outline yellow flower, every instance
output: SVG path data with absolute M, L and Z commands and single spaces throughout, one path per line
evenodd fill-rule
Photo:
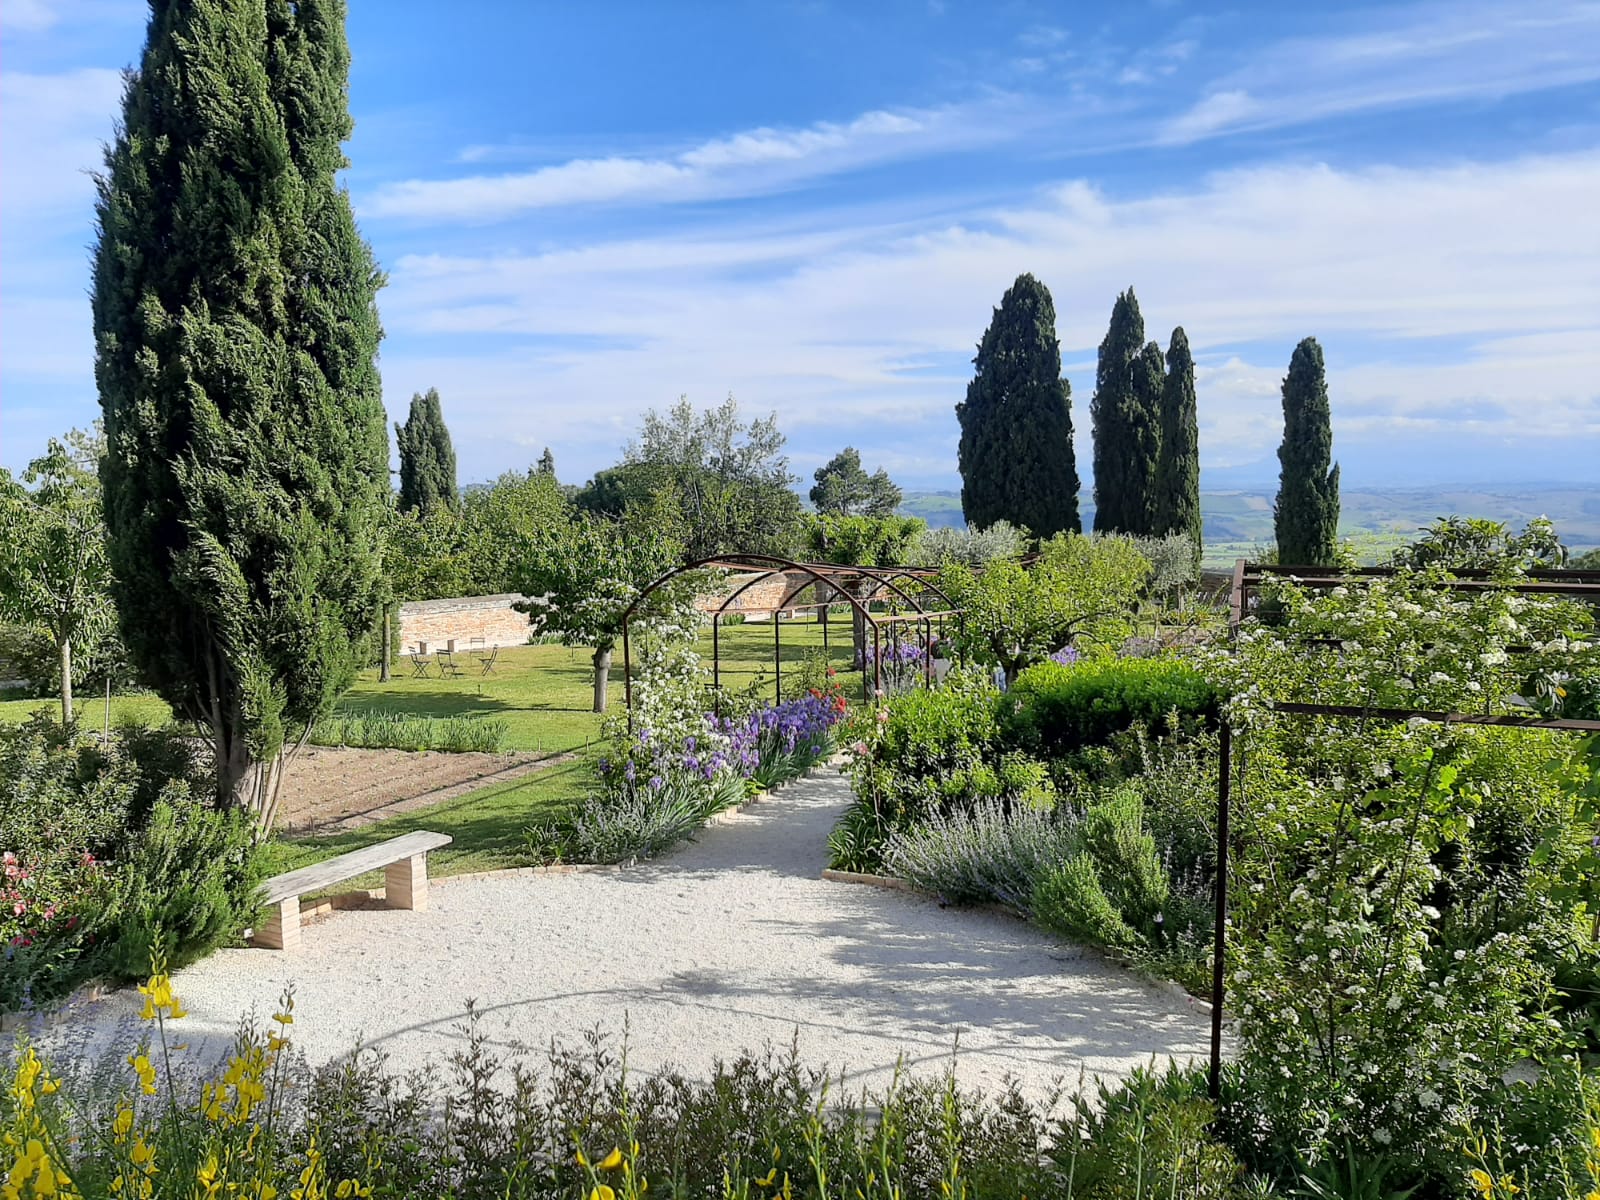
M 757 1185 L 761 1187 L 769 1187 L 773 1185 L 776 1180 L 777 1174 L 777 1169 L 775 1165 L 769 1171 L 765 1177 L 756 1180 Z
M 612 1188 L 604 1184 L 598 1184 L 589 1194 L 588 1200 L 615 1200 L 615 1193 Z
M 147 1055 L 142 1054 L 130 1055 L 127 1060 L 138 1076 L 144 1095 L 156 1095 L 156 1071 Z
M 1475 1168 L 1469 1172 L 1469 1180 L 1472 1186 L 1480 1192 L 1483 1197 L 1487 1200 L 1493 1196 L 1494 1182 L 1491 1176 L 1485 1171 L 1480 1168 Z
M 614 1147 L 612 1151 L 598 1164 L 598 1169 L 607 1171 L 614 1170 L 622 1164 L 623 1158 L 620 1149 Z

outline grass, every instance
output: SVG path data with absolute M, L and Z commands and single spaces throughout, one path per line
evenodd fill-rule
M 266 848 L 266 868 L 269 875 L 289 871 L 417 830 L 445 833 L 454 839 L 451 845 L 429 853 L 429 873 L 437 877 L 525 865 L 529 862 L 524 847 L 524 834 L 529 825 L 564 822 L 571 807 L 593 781 L 592 764 L 586 758 L 554 766 L 526 777 L 491 786 L 423 810 L 390 818 L 357 829 L 319 836 L 275 838 Z M 335 891 L 382 887 L 381 871 L 339 885 Z

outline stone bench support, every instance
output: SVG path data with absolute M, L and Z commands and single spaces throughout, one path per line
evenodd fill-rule
M 449 844 L 453 839 L 448 835 L 420 830 L 265 880 L 261 893 L 268 916 L 252 938 L 257 946 L 288 952 L 299 950 L 301 939 L 300 895 L 323 889 L 381 868 L 385 873 L 385 901 L 386 907 L 426 912 L 428 904 L 427 852 Z

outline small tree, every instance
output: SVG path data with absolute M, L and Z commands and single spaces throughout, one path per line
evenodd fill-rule
M 622 521 L 577 511 L 567 519 L 520 534 L 515 579 L 520 591 L 541 601 L 547 628 L 561 635 L 564 644 L 593 648 L 593 712 L 605 713 L 608 701 L 608 680 L 614 648 L 621 635 L 623 613 L 645 587 L 677 562 L 682 547 L 658 535 L 644 512 Z
M 973 378 L 956 410 L 961 431 L 958 452 L 964 517 L 978 529 L 1003 519 L 1044 536 L 1081 529 L 1078 501 L 1079 478 L 1076 466 L 1068 382 L 1062 376 L 1053 302 L 1047 288 L 1030 274 L 1023 274 L 1006 292 L 978 346 Z
M 820 514 L 835 516 L 889 517 L 902 501 L 902 490 L 893 483 L 885 470 L 881 469 L 869 475 L 862 466 L 859 452 L 852 447 L 847 447 L 814 473 L 815 484 L 808 495 Z
M 1278 454 L 1282 468 L 1275 510 L 1275 529 L 1279 562 L 1288 565 L 1331 565 L 1335 560 L 1340 503 L 1338 466 L 1331 461 L 1332 438 L 1331 415 L 1321 348 L 1315 339 L 1307 337 L 1295 348 L 1282 388 L 1285 433 Z
M 924 533 L 915 547 L 912 560 L 913 565 L 938 568 L 950 561 L 961 562 L 974 567 L 981 567 L 996 559 L 1019 558 L 1027 552 L 1030 540 L 1026 532 L 1004 521 L 997 521 L 981 530 L 969 528 L 941 527 L 931 528 Z
M 1091 406 L 1094 448 L 1095 531 L 1140 534 L 1149 533 L 1155 509 L 1153 491 L 1159 447 L 1159 413 L 1164 371 L 1159 347 L 1144 342 L 1144 322 L 1131 287 L 1115 301 L 1107 334 L 1099 349 L 1095 391 Z
M 665 414 L 647 411 L 639 437 L 628 445 L 621 468 L 598 475 L 590 491 L 596 498 L 583 506 L 612 512 L 653 501 L 664 516 L 666 502 L 675 503 L 681 516 L 685 560 L 739 552 L 787 555 L 793 547 L 803 515 L 783 448 L 785 440 L 773 416 L 743 422 L 732 396 L 718 407 L 699 412 L 683 397 Z M 608 486 L 601 487 L 601 475 L 608 476 Z
M 73 719 L 73 647 L 93 643 L 107 632 L 114 621 L 99 482 L 94 471 L 103 445 L 101 439 L 74 429 L 63 442 L 51 438 L 45 455 L 30 462 L 20 483 L 0 469 L 0 612 L 9 619 L 42 628 L 56 647 L 60 662 L 60 699 L 63 724 Z
M 552 450 L 549 446 L 545 447 L 537 464 L 536 468 L 537 474 L 555 477 L 556 473 L 555 462 Z
M 1516 575 L 1531 569 L 1561 569 L 1568 556 L 1553 523 L 1546 516 L 1530 520 L 1519 535 L 1505 524 L 1491 520 L 1453 516 L 1439 519 L 1422 531 L 1423 537 L 1410 545 L 1396 550 L 1389 561 L 1391 566 L 1420 570 L 1439 565 L 1448 570 L 1476 569 L 1492 571 L 1498 575 Z
M 1161 427 L 1156 476 L 1154 536 L 1182 533 L 1192 541 L 1194 560 L 1198 567 L 1203 545 L 1199 482 L 1200 478 L 1197 407 L 1193 360 L 1185 332 L 1180 325 L 1172 333 L 1166 358 L 1167 370 L 1161 401 Z
M 973 660 L 1001 667 L 1009 684 L 1023 668 L 1068 645 L 1116 647 L 1131 628 L 1132 615 L 1151 566 L 1131 538 L 1119 537 L 1092 538 L 1064 533 L 1043 544 L 1039 558 L 1029 567 L 1016 560 L 996 560 L 980 573 L 963 563 L 950 562 L 939 573 L 939 582 L 963 614 L 956 636 L 961 647 Z
M 153 5 L 140 67 L 127 78 L 119 129 L 99 179 L 92 297 L 98 386 L 108 446 L 100 470 L 116 603 L 131 661 L 178 716 L 205 727 L 213 746 L 219 802 L 257 810 L 263 831 L 271 828 L 287 745 L 302 739 L 369 659 L 374 616 L 383 607 L 382 528 L 389 495 L 388 445 L 376 356 L 381 336 L 375 296 L 382 279 L 338 179 L 352 126 L 347 105 L 349 55 L 340 0 L 272 4 L 173 0 Z
M 459 506 L 455 456 L 449 433 L 443 418 L 440 398 L 436 389 L 430 387 L 426 393 L 412 395 L 407 423 L 395 425 L 400 467 L 399 509 L 404 510 L 444 508 L 454 510 Z

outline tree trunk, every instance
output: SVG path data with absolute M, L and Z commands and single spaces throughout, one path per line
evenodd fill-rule
M 60 643 L 60 653 L 61 686 L 60 694 L 63 725 L 70 724 L 73 717 L 72 673 L 71 640 L 64 637 Z
M 594 675 L 593 696 L 593 712 L 604 713 L 607 707 L 609 670 L 611 665 L 612 651 L 610 647 L 596 649 L 593 656 Z
M 389 604 L 385 602 L 382 607 L 381 620 L 382 627 L 381 634 L 381 657 L 379 667 L 379 683 L 386 683 L 390 681 L 391 637 L 391 612 Z

